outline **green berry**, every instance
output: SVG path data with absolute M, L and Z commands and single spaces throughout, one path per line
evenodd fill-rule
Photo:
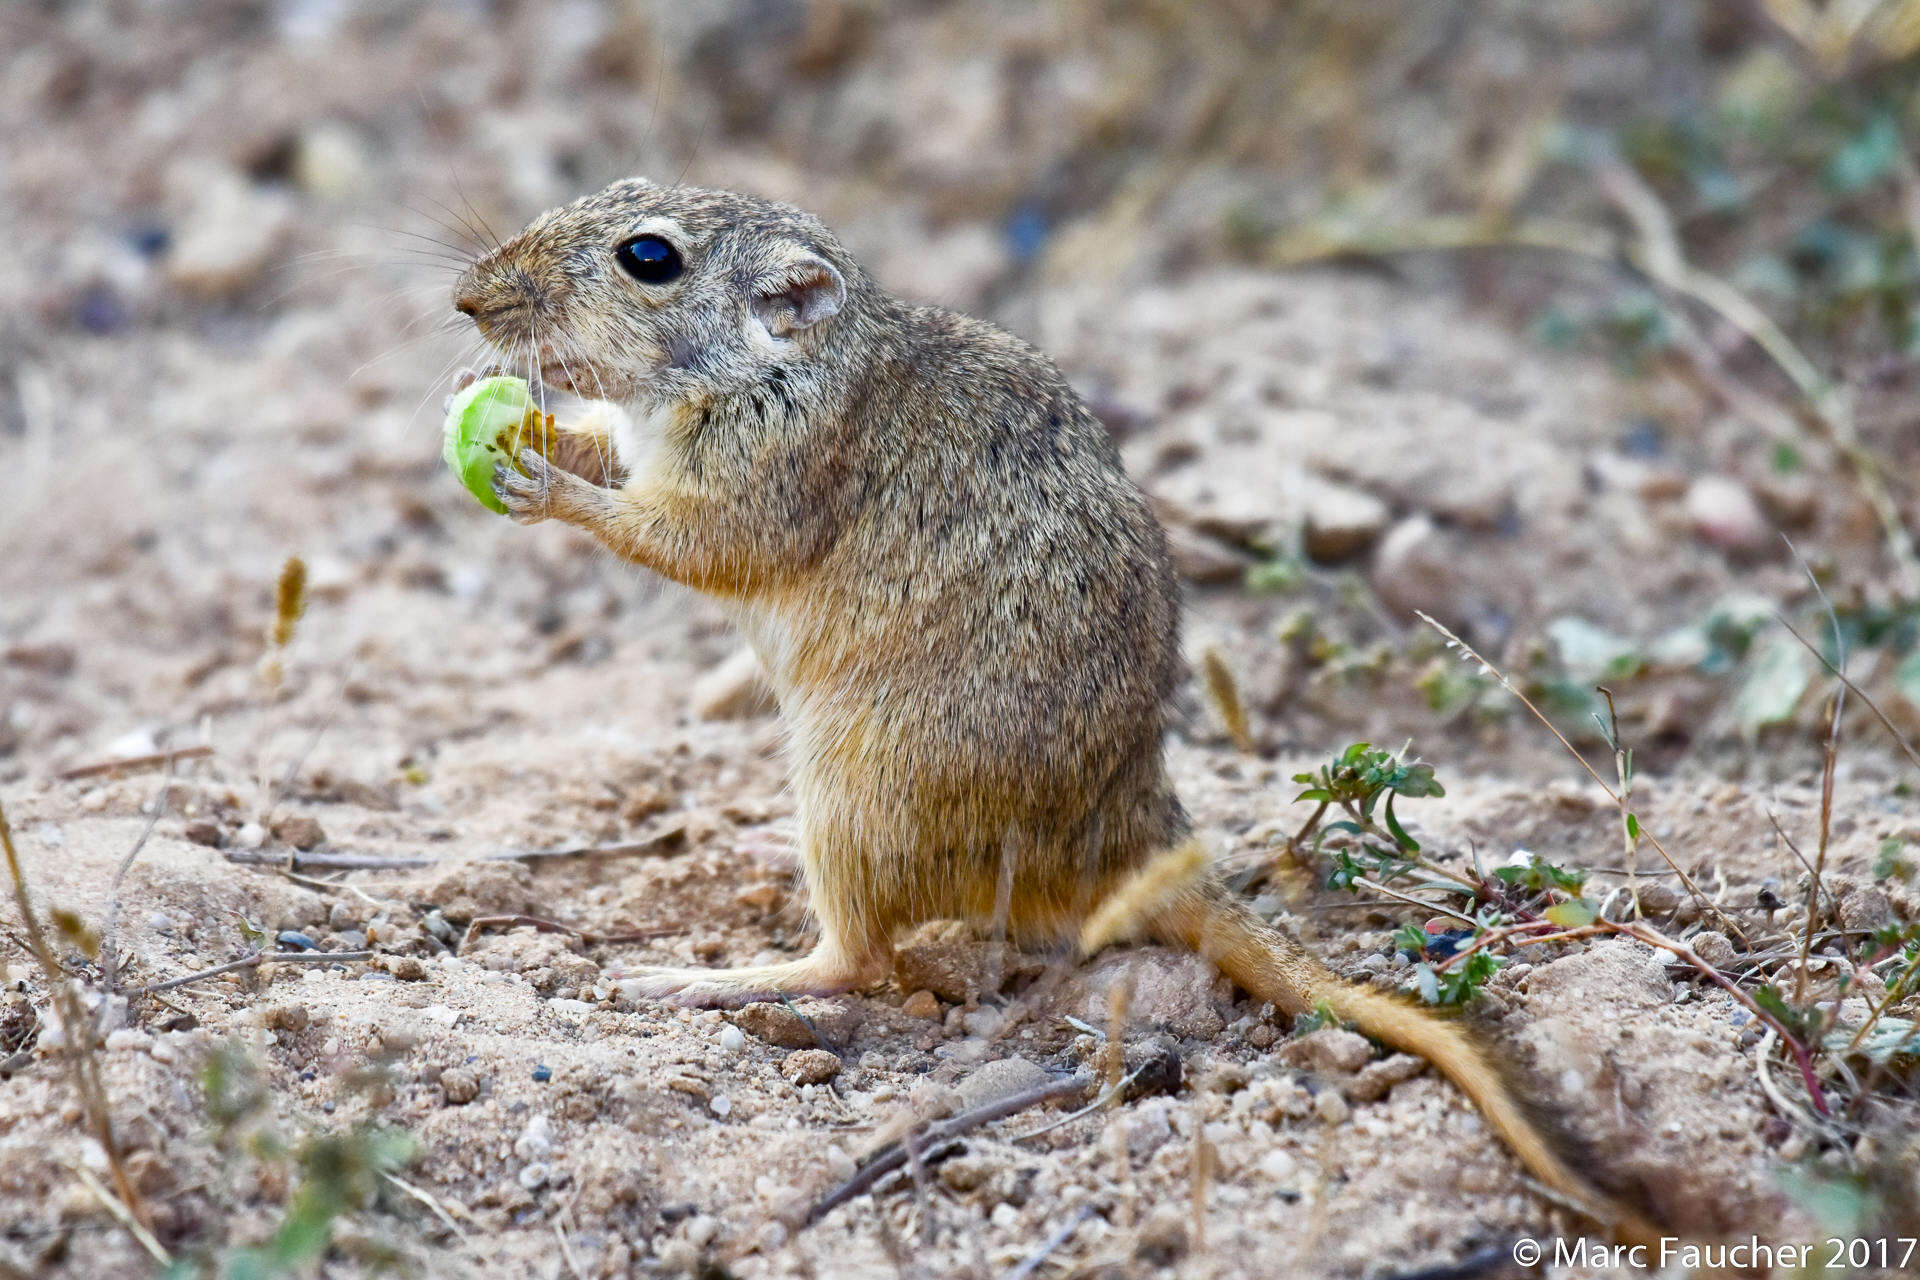
M 494 492 L 493 477 L 498 462 L 512 462 L 518 449 L 541 444 L 540 418 L 526 380 L 508 375 L 479 379 L 455 395 L 445 418 L 443 455 L 449 469 L 485 508 L 504 515 L 507 509 Z

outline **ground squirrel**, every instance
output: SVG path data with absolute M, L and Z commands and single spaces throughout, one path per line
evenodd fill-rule
M 1178 593 L 1163 534 L 1104 429 L 1049 360 L 1025 343 L 979 320 L 889 297 L 816 218 L 784 205 L 736 194 L 627 180 L 544 215 L 463 272 L 454 299 L 507 361 L 584 397 L 620 406 L 575 426 L 554 464 L 530 451 L 496 474 L 496 491 L 518 521 L 560 520 L 590 532 L 620 556 L 723 601 L 759 654 L 790 730 L 799 839 L 819 944 L 800 961 L 728 970 L 642 968 L 628 988 L 701 1005 L 847 991 L 887 975 L 897 933 L 932 918 L 997 921 L 1022 940 L 1069 940 L 1140 871 L 1194 840 L 1162 759 L 1169 700 L 1181 678 Z M 1294 1015 L 1323 1003 L 1376 1039 L 1426 1058 L 1464 1090 L 1535 1175 L 1633 1236 L 1647 1228 L 1608 1209 L 1550 1148 L 1464 1029 L 1373 988 L 1346 983 L 1231 896 L 1196 856 L 1198 873 L 1148 901 L 1141 932 L 1203 953 L 1250 994 Z

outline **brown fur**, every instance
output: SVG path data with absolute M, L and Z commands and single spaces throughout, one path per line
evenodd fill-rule
M 884 976 L 899 932 L 929 918 L 991 921 L 1009 875 L 1006 924 L 1017 938 L 1066 939 L 1136 871 L 1190 839 L 1189 822 L 1165 773 L 1162 745 L 1169 700 L 1181 678 L 1178 596 L 1163 534 L 1099 424 L 1044 355 L 987 323 L 888 297 L 815 218 L 770 201 L 633 180 L 551 212 L 467 270 L 455 298 L 504 354 L 587 396 L 618 402 L 632 421 L 596 427 L 575 458 L 611 449 L 621 488 L 601 487 L 529 455 L 526 476 L 503 467 L 496 485 L 518 520 L 561 519 L 592 532 L 620 556 L 729 602 L 764 663 L 791 731 L 800 846 L 821 943 L 799 962 L 728 971 L 644 969 L 630 979 L 639 992 L 705 1004 L 845 990 Z M 1252 994 L 1294 1014 L 1323 1002 L 1388 1044 L 1425 1056 L 1464 1089 L 1538 1177 L 1604 1212 L 1531 1127 L 1464 1032 L 1404 1003 L 1343 982 L 1232 900 L 1208 873 L 1161 895 L 1142 920 L 1155 938 L 1203 951 Z M 682 253 L 686 271 L 668 285 L 640 285 L 615 265 L 614 247 L 639 233 L 662 234 Z

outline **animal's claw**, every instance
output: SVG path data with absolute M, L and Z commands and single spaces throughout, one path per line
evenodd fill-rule
M 493 477 L 493 489 L 510 517 L 520 524 L 534 524 L 558 514 L 554 509 L 557 469 L 534 449 L 522 449 L 518 456 L 518 466 L 504 460 L 496 465 Z

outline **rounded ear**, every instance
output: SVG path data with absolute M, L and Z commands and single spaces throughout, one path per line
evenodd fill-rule
M 752 312 L 773 337 L 789 337 L 837 313 L 845 303 L 846 287 L 840 272 L 824 259 L 811 253 L 803 253 L 783 264 L 774 274 L 756 284 L 752 301 Z

